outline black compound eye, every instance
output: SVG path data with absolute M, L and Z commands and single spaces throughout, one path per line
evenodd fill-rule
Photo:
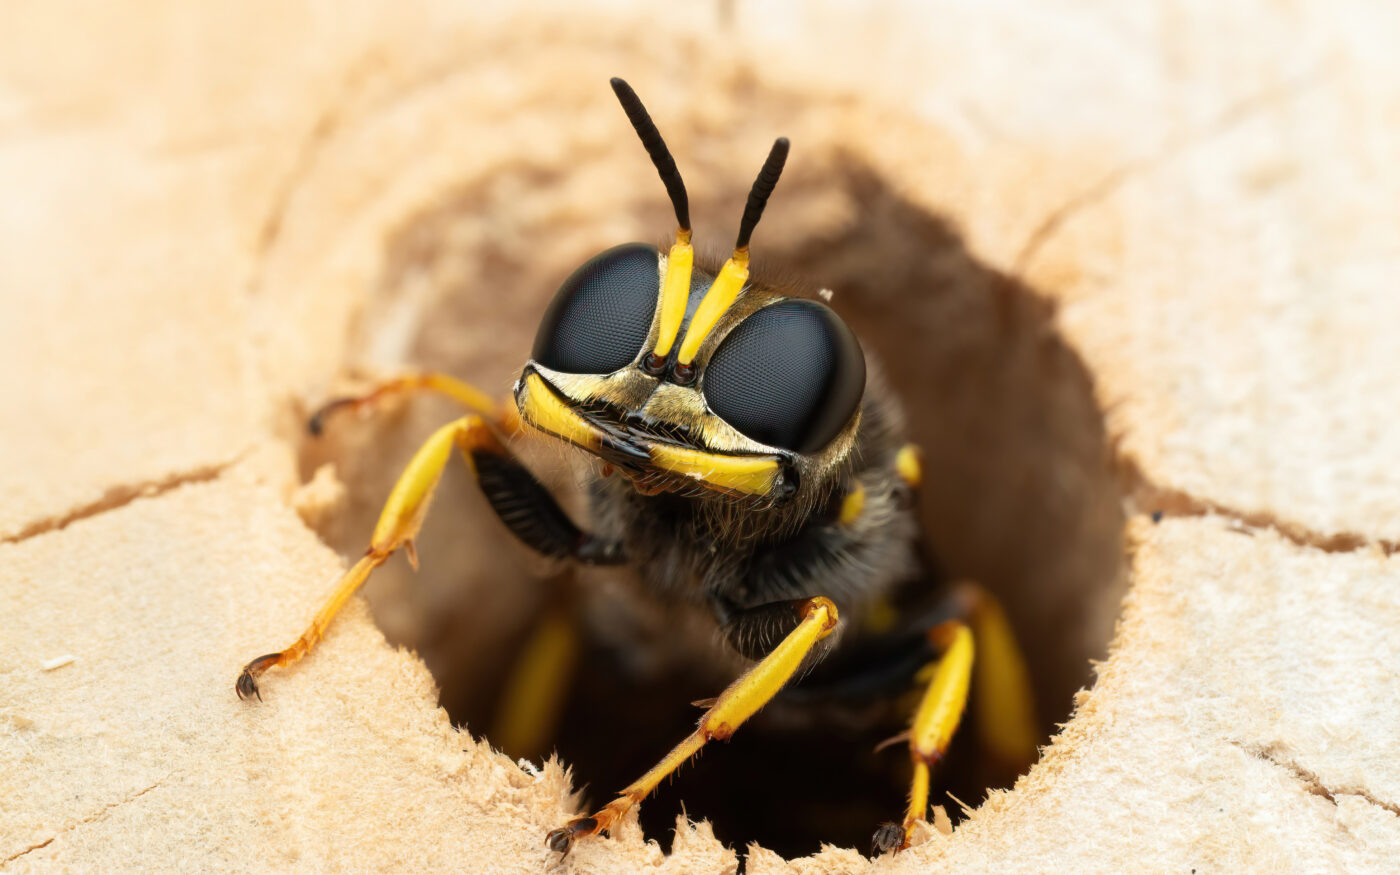
M 761 443 L 801 453 L 812 453 L 826 446 L 846 426 L 859 405 L 865 386 L 865 359 L 854 334 L 834 312 L 814 300 L 787 300 L 762 308 L 736 327 L 721 343 L 705 367 L 702 390 L 711 410 L 746 436 Z
M 646 342 L 659 296 L 658 249 L 647 244 L 629 243 L 607 250 L 582 265 L 562 284 L 541 320 L 531 358 L 543 365 L 557 371 L 580 374 L 609 374 L 632 363 Z

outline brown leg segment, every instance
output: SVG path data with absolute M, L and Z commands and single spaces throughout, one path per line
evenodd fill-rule
M 269 667 L 289 665 L 304 656 L 323 636 L 327 627 L 349 598 L 365 581 L 373 570 L 402 546 L 414 561 L 412 542 L 420 528 L 434 490 L 454 446 L 461 450 L 470 467 L 474 450 L 489 448 L 505 453 L 491 430 L 480 417 L 475 415 L 465 417 L 439 429 L 419 449 L 398 480 L 382 512 L 365 555 L 343 575 L 308 627 L 296 641 L 282 651 L 262 656 L 247 664 L 235 683 L 239 698 L 261 697 L 257 680 Z
M 403 375 L 379 383 L 363 394 L 335 398 L 320 407 L 311 417 L 308 423 L 308 431 L 317 437 L 323 433 L 327 418 L 342 410 L 360 411 L 392 396 L 424 391 L 432 392 L 451 398 L 469 411 L 479 414 L 511 433 L 518 431 L 518 419 L 511 404 L 500 405 L 484 392 L 465 382 L 445 374 L 433 372 L 424 372 Z
M 660 782 L 698 752 L 711 739 L 727 741 L 737 728 L 778 693 L 802 664 L 814 647 L 836 627 L 839 618 L 834 604 L 823 596 L 793 603 L 803 618 L 797 627 L 764 658 L 729 686 L 701 718 L 697 730 L 683 740 L 654 767 L 627 788 L 612 802 L 592 815 L 576 819 L 547 834 L 546 847 L 565 855 L 579 838 L 609 831 L 636 804 L 649 795 Z

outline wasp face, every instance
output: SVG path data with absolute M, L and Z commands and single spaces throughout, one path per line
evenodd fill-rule
M 775 503 L 803 494 L 814 497 L 830 484 L 853 446 L 865 380 L 865 360 L 855 337 L 835 313 L 816 301 L 790 298 L 748 282 L 749 239 L 780 176 L 790 144 L 778 138 L 751 189 L 732 256 L 714 273 L 694 269 L 687 193 L 672 156 L 636 94 L 619 78 L 612 86 L 668 191 L 679 224 L 675 242 L 666 255 L 646 244 L 619 245 L 592 258 L 563 283 L 542 320 L 531 359 L 516 386 L 516 402 L 525 423 L 584 448 L 624 471 L 642 492 L 676 491 L 699 495 L 734 496 Z
M 646 244 L 627 244 L 605 251 L 584 264 L 562 284 L 540 324 L 532 356 L 514 390 L 524 422 L 589 451 L 621 470 L 643 492 L 673 491 L 778 502 L 822 487 L 842 465 L 854 441 L 865 382 L 865 358 L 851 330 L 824 304 L 746 285 L 742 276 L 722 309 L 708 305 L 734 279 L 733 258 L 715 275 L 690 269 L 688 241 L 666 254 Z

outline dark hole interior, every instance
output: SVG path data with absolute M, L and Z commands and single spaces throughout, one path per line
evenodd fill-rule
M 940 559 L 955 578 L 978 581 L 1002 600 L 1029 661 L 1043 740 L 1069 716 L 1075 691 L 1091 682 L 1090 659 L 1103 657 L 1121 599 L 1123 514 L 1090 375 L 1054 329 L 1052 305 L 1022 283 L 977 261 L 949 224 L 902 199 L 895 184 L 835 153 L 790 169 L 754 239 L 754 263 L 834 291 L 833 305 L 883 367 L 924 455 L 923 523 Z M 511 540 L 459 466 L 449 469 L 418 545 L 424 569 L 414 576 L 403 561 L 390 562 L 365 589 L 389 639 L 419 650 L 441 686 L 441 702 L 454 720 L 517 756 L 537 761 L 556 750 L 571 767 L 588 806 L 605 803 L 691 730 L 700 711 L 688 703 L 718 694 L 722 685 L 694 667 L 715 662 L 705 648 L 722 646 L 703 634 L 690 652 L 687 618 L 664 615 L 682 633 L 637 622 L 636 641 L 619 632 L 631 606 L 625 581 L 601 572 L 577 573 L 539 559 Z M 442 369 L 503 395 L 526 358 L 537 320 L 558 283 L 576 264 L 616 241 L 595 228 L 572 234 L 577 214 L 512 211 L 521 192 L 548 191 L 561 183 L 553 174 L 523 170 L 461 190 L 408 221 L 390 241 L 383 282 L 367 305 L 346 371 L 387 374 L 406 367 Z M 834 725 L 818 716 L 782 726 L 760 714 L 727 744 L 713 744 L 641 807 L 646 835 L 667 845 L 678 813 L 711 821 L 720 840 L 740 850 L 753 840 L 788 856 L 815 852 L 823 842 L 866 849 L 877 825 L 902 816 L 910 765 L 900 745 L 874 754 L 888 728 Z M 331 461 L 348 488 L 349 506 L 322 527 L 322 536 L 348 556 L 360 554 L 383 499 L 419 441 L 456 412 L 447 402 L 422 398 L 334 421 L 329 436 L 302 445 L 302 476 Z M 531 732 L 494 735 L 505 690 L 545 618 L 566 628 L 576 619 L 580 656 L 563 687 L 556 720 L 537 719 Z M 1017 776 L 980 759 L 975 726 L 965 725 L 935 776 L 933 800 L 961 818 L 948 793 L 974 807 L 991 787 L 1008 787 Z M 562 447 L 538 440 L 519 451 L 581 522 L 586 512 L 578 491 L 588 472 Z M 730 182 L 707 187 L 692 180 L 697 231 L 723 244 L 745 193 Z M 609 228 L 654 241 L 672 225 L 660 187 L 643 189 Z M 715 177 L 741 176 L 726 166 Z

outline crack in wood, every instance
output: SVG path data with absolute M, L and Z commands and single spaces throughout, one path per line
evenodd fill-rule
M 114 810 L 130 803 L 163 785 L 172 775 L 168 774 L 149 786 L 114 802 L 109 803 L 94 813 L 61 829 L 47 839 L 29 846 L 0 861 L 0 865 L 7 865 L 24 856 L 47 846 L 65 834 L 91 823 L 104 819 Z
M 1317 774 L 1291 759 L 1284 757 L 1281 752 L 1282 746 L 1276 743 L 1267 745 L 1243 742 L 1235 739 L 1225 739 L 1232 745 L 1252 756 L 1288 772 L 1308 792 L 1326 799 L 1334 805 L 1338 804 L 1337 796 L 1354 796 L 1396 815 L 1400 815 L 1400 805 L 1377 798 L 1366 789 L 1349 787 L 1341 788 L 1328 787 Z
M 0 537 L 0 544 L 17 544 L 39 535 L 61 530 L 74 523 L 122 508 L 139 499 L 159 496 L 185 485 L 208 482 L 216 479 L 248 455 L 249 450 L 245 449 L 228 460 L 172 474 L 167 477 L 135 484 L 123 484 L 111 487 L 98 500 L 73 508 L 65 513 L 34 521 L 12 534 Z
M 1197 497 L 1183 491 L 1162 486 L 1152 481 L 1132 459 L 1119 456 L 1117 460 L 1124 484 L 1123 490 L 1132 512 L 1159 518 L 1203 517 L 1213 515 L 1234 523 L 1242 533 L 1249 534 L 1254 529 L 1266 529 L 1301 547 L 1332 553 L 1344 553 L 1375 549 L 1390 557 L 1400 552 L 1400 540 L 1379 539 L 1352 532 L 1324 533 L 1265 511 L 1248 511 L 1225 504 Z

